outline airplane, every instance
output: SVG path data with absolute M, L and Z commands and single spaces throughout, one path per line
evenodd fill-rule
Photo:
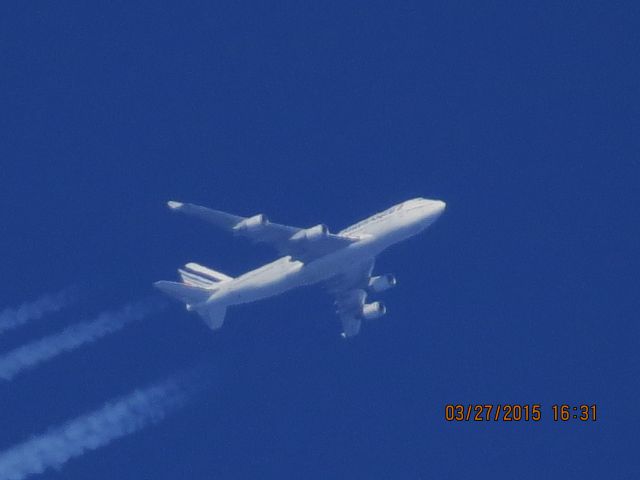
M 372 276 L 376 256 L 392 245 L 420 233 L 434 222 L 445 210 L 446 205 L 444 201 L 414 198 L 387 209 L 334 234 L 323 223 L 306 229 L 272 223 L 264 214 L 242 217 L 192 204 L 173 201 L 166 203 L 171 210 L 204 220 L 237 236 L 272 245 L 282 257 L 261 267 L 234 278 L 196 263 L 188 263 L 178 271 L 182 282 L 158 281 L 153 285 L 166 294 L 185 303 L 187 310 L 197 312 L 212 330 L 221 329 L 228 307 L 256 301 L 281 294 L 297 287 L 322 283 L 335 300 L 338 315 L 342 323 L 342 338 L 353 337 L 360 332 L 362 321 L 380 318 L 386 313 L 386 308 L 381 301 L 366 303 L 368 293 L 380 293 L 396 285 L 396 277 L 390 274 Z

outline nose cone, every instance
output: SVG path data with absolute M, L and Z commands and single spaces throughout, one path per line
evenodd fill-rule
M 427 214 L 431 217 L 437 218 L 443 213 L 446 207 L 446 202 L 439 200 L 426 200 L 426 206 Z
M 424 204 L 422 208 L 422 218 L 421 223 L 424 229 L 425 228 L 435 222 L 444 211 L 446 207 L 446 202 L 439 200 L 433 200 L 425 199 Z
M 444 201 L 440 200 L 434 200 L 432 201 L 433 205 L 433 208 L 437 210 L 440 214 L 441 213 L 445 210 L 446 206 L 446 204 Z

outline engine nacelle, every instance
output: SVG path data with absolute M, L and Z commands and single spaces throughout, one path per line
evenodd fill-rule
M 391 288 L 395 286 L 397 282 L 396 277 L 392 274 L 385 274 L 385 275 L 370 277 L 368 285 L 368 289 L 373 292 L 382 292 Z
M 329 231 L 328 227 L 324 224 L 320 224 L 313 227 L 307 229 L 301 230 L 293 235 L 292 234 L 291 241 L 308 241 L 312 242 L 325 237 L 328 235 Z
M 373 320 L 382 317 L 386 312 L 386 308 L 382 302 L 377 301 L 369 304 L 364 304 L 362 308 L 362 317 L 367 320 Z
M 233 227 L 233 230 L 237 232 L 249 231 L 253 231 L 261 228 L 266 225 L 269 221 L 267 217 L 263 214 L 259 214 L 241 221 Z

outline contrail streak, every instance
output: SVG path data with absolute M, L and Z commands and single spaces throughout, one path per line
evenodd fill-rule
M 69 460 L 106 445 L 121 437 L 131 434 L 145 427 L 159 422 L 169 413 L 185 404 L 194 392 L 194 385 L 190 385 L 182 379 L 173 377 L 144 389 L 139 389 L 125 396 L 106 403 L 102 408 L 76 418 L 60 426 L 54 427 L 44 433 L 12 447 L 0 453 L 0 480 L 20 480 L 30 475 L 42 473 L 50 468 L 59 468 Z
M 56 334 L 50 335 L 19 347 L 0 356 L 0 378 L 7 380 L 11 379 L 21 372 L 53 358 L 63 353 L 77 349 L 85 344 L 93 342 L 109 334 L 119 330 L 132 321 L 139 320 L 162 309 L 165 304 L 155 301 L 144 301 L 128 305 L 118 311 L 103 313 L 93 320 L 79 323 L 70 326 Z
M 47 314 L 56 312 L 70 305 L 75 301 L 77 296 L 74 288 L 68 288 L 56 293 L 50 294 L 46 294 L 33 301 L 24 303 L 18 307 L 14 308 L 8 308 L 0 312 L 0 334 L 19 327 L 33 320 L 37 320 Z

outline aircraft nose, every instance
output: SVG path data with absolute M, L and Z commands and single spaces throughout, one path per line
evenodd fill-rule
M 443 213 L 446 207 L 446 202 L 439 200 L 429 200 L 427 206 L 428 216 L 437 218 Z
M 444 211 L 446 207 L 446 202 L 439 200 L 431 200 L 425 199 L 421 214 L 421 218 L 420 222 L 423 228 L 428 226 L 437 220 Z

